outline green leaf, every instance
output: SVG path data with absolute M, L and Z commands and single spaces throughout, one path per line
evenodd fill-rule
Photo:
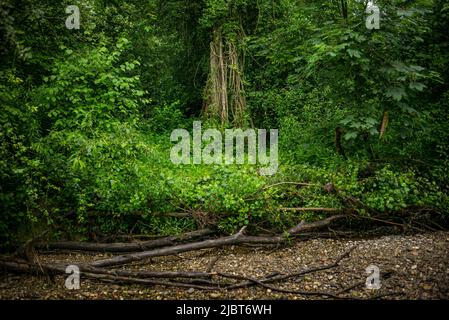
M 370 135 L 375 136 L 377 136 L 379 133 L 377 128 L 373 127 L 369 130 Z
M 397 101 L 400 101 L 407 95 L 405 90 L 404 87 L 395 87 L 387 89 L 387 90 L 385 94 L 386 97 L 390 97 Z
M 349 132 L 345 134 L 344 137 L 345 140 L 349 140 L 357 138 L 358 135 L 357 132 Z
M 413 90 L 415 90 L 421 92 L 427 87 L 427 86 L 422 83 L 417 82 L 413 82 L 409 84 L 409 88 Z
M 353 57 L 360 58 L 361 56 L 361 55 L 360 51 L 352 49 L 347 49 L 347 53 L 351 56 L 349 57 Z

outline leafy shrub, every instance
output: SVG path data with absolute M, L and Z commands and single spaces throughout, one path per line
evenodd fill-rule
M 63 46 L 65 58 L 55 61 L 50 71 L 50 75 L 43 78 L 44 84 L 35 92 L 34 100 L 47 120 L 46 130 L 80 130 L 87 132 L 100 128 L 108 129 L 113 121 L 127 121 L 131 123 L 136 123 L 138 119 L 138 110 L 150 101 L 144 98 L 145 93 L 141 88 L 139 75 L 135 72 L 135 68 L 141 63 L 137 60 L 129 61 L 122 61 L 122 54 L 130 45 L 126 38 L 120 38 L 115 45 L 111 45 L 105 40 L 101 40 L 97 46 L 84 48 L 76 52 Z
M 22 231 L 21 227 L 26 226 L 29 221 L 35 221 L 36 217 L 32 214 L 32 210 L 43 196 L 40 187 L 40 182 L 46 177 L 42 175 L 42 163 L 33 155 L 32 143 L 37 137 L 36 108 L 23 98 L 25 90 L 22 79 L 15 74 L 14 70 L 0 72 L 0 102 L 2 110 L 0 115 L 0 209 L 2 213 L 0 219 L 0 239 L 1 247 L 7 248 L 14 244 L 17 236 Z
M 180 101 L 176 101 L 170 104 L 165 104 L 161 106 L 156 106 L 150 111 L 149 119 L 146 123 L 150 130 L 156 133 L 162 134 L 160 133 L 170 132 L 175 129 L 179 128 L 183 128 L 187 122 L 182 113 L 180 107 Z

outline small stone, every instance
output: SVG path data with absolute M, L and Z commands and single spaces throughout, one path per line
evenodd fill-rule
M 432 286 L 431 285 L 426 283 L 427 284 L 423 284 L 422 287 L 424 290 L 428 290 L 427 291 L 432 289 Z
M 210 296 L 211 298 L 216 299 L 220 297 L 220 294 L 218 293 L 211 293 Z
M 191 294 L 196 290 L 194 288 L 190 288 L 190 290 L 189 288 L 187 292 L 190 294 Z
M 413 270 L 417 268 L 417 265 L 414 265 L 410 268 Z
M 331 276 L 330 274 L 328 277 L 329 280 L 332 280 L 333 278 L 332 274 Z

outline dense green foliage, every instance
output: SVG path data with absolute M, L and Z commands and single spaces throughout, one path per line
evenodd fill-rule
M 43 230 L 50 229 L 54 237 L 85 239 L 120 233 L 172 234 L 211 224 L 217 225 L 224 232 L 232 232 L 246 224 L 254 231 L 270 229 L 280 232 L 304 219 L 319 219 L 321 214 L 306 212 L 300 214 L 282 211 L 280 207 L 315 207 L 346 208 L 341 194 L 356 198 L 364 206 L 357 208 L 360 214 L 379 212 L 391 214 L 412 207 L 428 207 L 443 213 L 449 211 L 449 67 L 449 5 L 445 0 L 375 1 L 381 10 L 380 29 L 367 29 L 365 1 L 265 0 L 173 0 L 77 1 L 81 15 L 81 28 L 69 30 L 65 27 L 67 1 L 0 0 L 0 212 L 0 246 L 6 249 Z M 194 119 L 201 119 L 213 79 L 211 47 L 215 40 L 224 46 L 230 74 L 229 92 L 230 108 L 245 106 L 243 115 L 234 113 L 226 127 L 237 123 L 258 128 L 279 128 L 279 171 L 270 177 L 260 176 L 255 165 L 174 165 L 170 160 L 170 132 L 178 127 L 191 130 Z M 166 216 L 174 212 L 192 213 L 190 219 Z M 342 193 L 327 192 L 322 186 L 330 183 Z M 280 182 L 301 182 L 311 184 L 302 188 Z M 207 126 L 217 126 L 217 119 L 207 118 Z

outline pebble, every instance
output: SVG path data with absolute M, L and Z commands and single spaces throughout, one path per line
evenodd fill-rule
M 432 285 L 428 284 L 423 284 L 422 286 L 424 290 L 431 290 L 432 289 Z

